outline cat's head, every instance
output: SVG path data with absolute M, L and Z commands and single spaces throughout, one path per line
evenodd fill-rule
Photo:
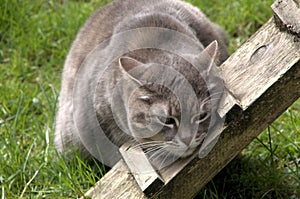
M 217 52 L 218 48 L 217 42 L 212 42 L 197 58 L 196 63 L 200 64 L 201 68 L 196 68 L 185 61 L 177 61 L 175 66 L 170 68 L 161 66 L 154 63 L 146 64 L 132 58 L 122 56 L 119 60 L 120 69 L 127 78 L 128 84 L 135 84 L 135 89 L 130 92 L 124 101 L 126 105 L 126 116 L 131 135 L 152 157 L 160 156 L 185 157 L 191 155 L 201 144 L 208 130 L 211 120 L 212 115 L 216 110 L 220 96 L 219 90 L 217 95 L 210 92 L 221 83 L 220 78 L 211 74 L 214 63 L 217 62 L 218 56 Z M 157 77 L 160 81 L 153 83 Z M 132 73 L 136 68 L 140 69 Z M 178 72 L 172 73 L 173 69 Z

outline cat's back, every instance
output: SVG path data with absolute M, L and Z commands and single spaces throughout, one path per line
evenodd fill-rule
M 211 33 L 213 37 L 222 37 L 214 25 L 195 7 L 179 0 L 115 0 L 97 11 L 90 17 L 81 29 L 74 42 L 68 57 L 66 61 L 66 65 L 70 65 L 75 68 L 79 67 L 82 62 L 87 55 L 91 51 L 102 42 L 110 38 L 113 34 L 116 27 L 119 24 L 127 19 L 134 17 L 138 18 L 144 15 L 156 13 L 163 15 L 170 16 L 184 23 L 194 29 L 201 42 L 206 46 L 212 41 L 210 39 L 206 40 L 207 33 Z M 198 34 L 198 30 L 201 26 L 206 28 L 201 28 L 204 34 Z M 221 47 L 224 43 L 224 38 L 220 38 L 219 41 Z M 71 61 L 71 63 L 67 62 Z

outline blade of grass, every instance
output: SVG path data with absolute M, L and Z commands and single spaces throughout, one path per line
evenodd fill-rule
M 26 190 L 31 183 L 36 177 L 39 173 L 42 168 L 43 166 L 44 168 L 44 164 L 42 164 L 39 168 L 39 169 L 35 171 L 34 175 L 32 177 L 26 184 L 24 187 L 24 188 L 20 196 L 19 195 L 19 199 L 22 199 L 26 191 Z

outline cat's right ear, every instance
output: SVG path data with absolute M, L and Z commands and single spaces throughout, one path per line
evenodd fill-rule
M 144 64 L 135 59 L 128 57 L 123 57 L 119 58 L 119 67 L 121 72 L 132 80 L 140 85 L 142 85 L 142 83 L 137 79 L 130 74 L 129 71 L 139 66 L 143 66 Z
M 206 66 L 207 68 L 206 69 L 208 73 L 211 71 L 214 66 L 218 65 L 219 61 L 219 45 L 217 41 L 216 40 L 212 42 L 203 50 L 202 55 L 206 57 L 204 58 L 208 60 L 206 64 L 208 66 Z
M 130 57 L 123 57 L 119 58 L 119 65 L 121 69 L 121 70 L 125 70 L 122 72 L 126 72 L 127 73 L 134 68 L 138 66 L 144 65 L 142 64 L 144 63 L 137 61 L 139 60 L 134 59 Z

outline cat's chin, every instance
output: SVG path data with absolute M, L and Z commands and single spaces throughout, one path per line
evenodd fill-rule
M 166 152 L 167 151 L 171 154 L 172 154 L 173 157 L 175 157 L 175 159 L 183 158 L 187 158 L 193 154 L 195 152 L 196 148 L 191 148 L 187 147 L 183 148 L 179 148 L 175 149 L 172 146 L 172 149 L 168 148 L 166 148 Z
M 196 148 L 189 148 L 184 151 L 182 152 L 177 153 L 179 152 L 175 152 L 174 154 L 174 152 L 172 153 L 180 158 L 186 158 L 190 156 L 194 153 L 195 149 Z

